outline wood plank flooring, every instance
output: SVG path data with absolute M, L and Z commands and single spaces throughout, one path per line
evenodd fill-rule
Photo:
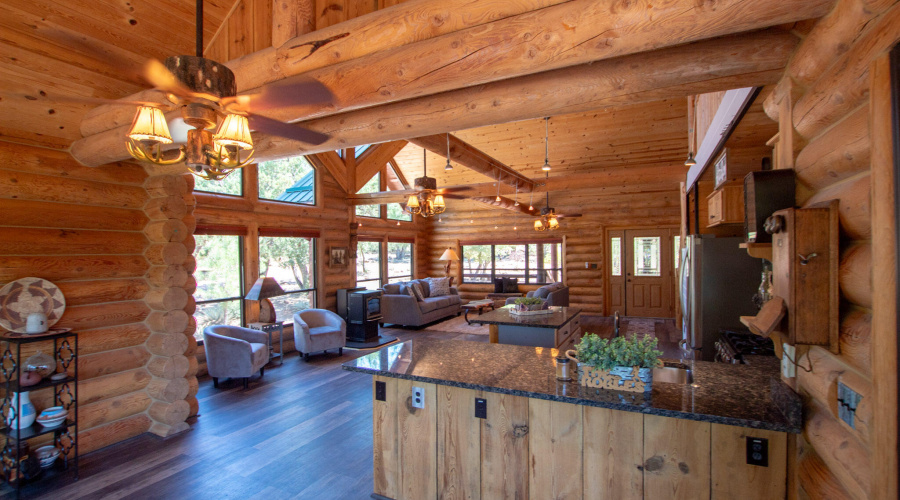
M 200 380 L 199 398 L 201 415 L 192 421 L 192 430 L 164 441 L 148 434 L 81 456 L 80 480 L 75 482 L 69 474 L 25 485 L 21 498 L 58 499 L 145 499 L 275 499 L 290 498 L 313 499 L 366 499 L 372 491 L 372 428 L 371 377 L 341 370 L 340 363 L 372 352 L 345 350 L 341 358 L 334 354 L 312 356 L 309 363 L 301 361 L 295 352 L 286 356 L 284 364 L 267 367 L 265 378 L 252 378 L 249 390 L 242 390 L 240 381 L 220 380 L 220 389 L 214 389 L 208 376 Z M 488 335 L 468 335 L 431 331 L 385 328 L 383 332 L 401 339 L 421 338 L 452 339 L 488 342 Z M 583 319 L 584 330 L 607 336 L 612 335 L 612 320 L 607 318 L 587 317 Z M 15 492 L 5 482 L 0 488 L 0 498 L 15 498 Z M 658 332 L 661 338 L 670 334 L 673 326 Z M 668 338 L 660 344 L 673 344 Z

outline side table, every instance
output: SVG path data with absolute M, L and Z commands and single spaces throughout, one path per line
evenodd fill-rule
M 268 345 L 270 356 L 270 361 L 271 361 L 278 357 L 279 364 L 283 364 L 283 333 L 283 322 L 267 323 L 255 322 L 248 325 L 249 328 L 262 331 L 268 334 Z M 273 346 L 273 340 L 272 336 L 275 331 L 279 332 L 279 351 L 274 351 Z

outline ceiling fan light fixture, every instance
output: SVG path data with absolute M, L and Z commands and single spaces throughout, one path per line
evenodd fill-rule
M 247 117 L 229 112 L 219 126 L 213 138 L 216 145 L 235 146 L 245 150 L 253 148 L 253 142 L 250 133 L 249 123 Z
M 555 230 L 559 228 L 559 225 L 558 220 L 555 215 L 551 214 L 548 219 L 548 228 L 551 230 Z
M 691 167 L 697 164 L 693 156 L 693 152 L 689 152 L 689 155 L 684 164 L 687 167 Z
M 415 195 L 410 195 L 407 202 L 407 209 L 417 210 L 416 211 L 415 213 L 418 213 L 418 211 L 421 207 L 417 196 Z
M 151 106 L 140 106 L 135 115 L 128 137 L 135 141 L 147 141 L 156 142 L 164 144 L 172 144 L 173 140 L 169 131 L 166 119 L 161 109 Z
M 435 209 L 444 209 L 445 207 L 445 202 L 443 197 L 441 194 L 437 194 L 434 198 L 434 200 L 433 204 Z
M 541 220 L 535 220 L 534 223 L 534 229 L 537 231 L 543 231 L 546 229 L 543 224 Z

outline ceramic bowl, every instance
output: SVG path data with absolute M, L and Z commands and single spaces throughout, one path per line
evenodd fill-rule
M 54 446 L 50 445 L 38 448 L 35 452 L 40 462 L 41 468 L 46 469 L 53 465 L 53 464 L 60 455 L 60 450 Z
M 43 410 L 36 420 L 43 426 L 50 427 L 58 425 L 65 421 L 69 413 L 61 406 L 56 406 Z

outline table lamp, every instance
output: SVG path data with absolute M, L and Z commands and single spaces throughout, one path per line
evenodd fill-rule
M 450 277 L 450 268 L 453 261 L 458 261 L 460 260 L 458 256 L 455 251 L 448 247 L 444 252 L 439 259 L 441 261 L 446 261 L 445 268 L 446 277 Z
M 259 301 L 260 310 L 259 321 L 263 323 L 272 323 L 276 322 L 276 313 L 274 307 L 269 298 L 285 295 L 284 291 L 273 277 L 260 277 L 254 284 L 246 296 L 245 300 L 254 300 Z

